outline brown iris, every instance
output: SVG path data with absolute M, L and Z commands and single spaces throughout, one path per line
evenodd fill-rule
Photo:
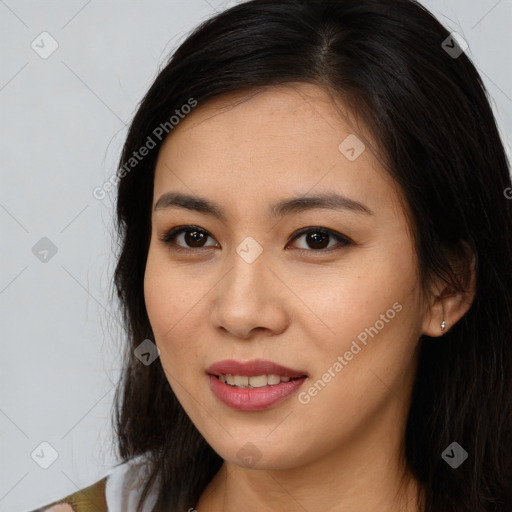
M 322 233 L 316 232 L 311 232 L 306 235 L 306 240 L 308 244 L 312 243 L 314 248 L 321 248 L 319 249 L 325 248 L 328 244 L 328 235 Z M 321 241 L 323 238 L 323 242 Z
M 202 247 L 201 242 L 205 241 L 208 235 L 202 232 L 198 231 L 186 231 L 184 238 L 187 244 L 191 246 L 192 247 Z

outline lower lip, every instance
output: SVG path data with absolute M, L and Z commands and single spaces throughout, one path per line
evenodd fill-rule
M 215 395 L 220 400 L 226 405 L 236 410 L 249 411 L 257 411 L 267 409 L 289 397 L 293 393 L 304 383 L 306 377 L 281 383 L 275 385 L 258 388 L 242 388 L 234 387 L 222 382 L 220 379 L 212 375 L 208 375 L 210 387 Z

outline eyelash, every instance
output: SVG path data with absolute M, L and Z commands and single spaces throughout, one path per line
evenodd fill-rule
M 303 253 L 327 253 L 336 250 L 340 250 L 354 243 L 349 238 L 327 228 L 315 227 L 309 227 L 301 229 L 293 235 L 290 241 L 291 243 L 303 235 L 313 233 L 331 237 L 337 240 L 338 244 L 330 248 L 314 249 L 295 249 Z M 197 248 L 181 246 L 172 242 L 173 238 L 182 233 L 191 232 L 198 232 L 204 234 L 213 239 L 213 237 L 205 230 L 192 225 L 186 226 L 179 226 L 171 229 L 162 235 L 159 239 L 173 250 L 179 252 L 194 252 L 198 250 L 215 248 L 215 246 L 197 247 Z

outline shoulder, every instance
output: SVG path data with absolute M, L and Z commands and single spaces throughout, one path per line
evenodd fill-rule
M 89 486 L 67 496 L 55 502 L 31 512 L 108 512 L 105 491 L 106 487 L 107 477 L 104 478 Z
M 102 479 L 59 500 L 29 512 L 134 512 L 147 475 L 147 453 L 119 463 L 110 469 Z M 146 504 L 143 510 L 147 512 L 151 511 L 156 501 L 156 489 L 152 488 Z

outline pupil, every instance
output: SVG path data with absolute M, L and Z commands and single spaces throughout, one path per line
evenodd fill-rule
M 200 242 L 204 239 L 204 233 L 202 233 L 195 231 L 187 231 L 185 235 L 185 239 L 187 243 L 188 244 L 193 246 L 194 247 L 198 246 L 198 247 L 202 246 Z M 194 245 L 197 244 L 198 242 L 198 245 Z
M 329 238 L 325 235 L 320 233 L 310 233 L 307 235 L 307 239 L 308 243 L 313 242 L 313 245 L 316 245 L 316 248 L 323 248 L 327 246 L 328 245 L 327 238 Z M 324 243 L 318 240 L 323 238 L 324 242 Z

